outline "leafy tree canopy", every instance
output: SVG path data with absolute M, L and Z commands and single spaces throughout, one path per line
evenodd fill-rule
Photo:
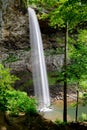
M 69 52 L 69 56 L 71 60 L 71 62 L 68 68 L 68 76 L 71 80 L 73 82 L 78 82 L 82 85 L 80 86 L 83 86 L 87 88 L 87 84 L 86 86 L 87 82 L 86 80 L 87 78 L 87 30 L 82 30 L 82 31 L 80 30 L 78 35 L 78 39 L 77 40 L 73 40 L 69 46 L 70 46 L 69 49 L 70 47 Z
M 47 18 L 49 21 L 51 26 L 55 26 L 55 27 L 59 26 L 61 27 L 65 27 L 67 20 L 69 24 L 69 28 L 73 28 L 74 27 L 79 23 L 81 24 L 82 23 L 85 21 L 87 21 L 87 1 L 83 0 L 41 0 L 43 1 L 39 0 L 22 0 L 29 6 L 31 6 L 38 9 L 40 14 L 40 18 L 44 18 L 43 19 Z

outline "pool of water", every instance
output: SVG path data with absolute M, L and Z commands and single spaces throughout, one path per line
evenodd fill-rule
M 54 102 L 56 103 L 52 104 L 51 109 L 52 107 L 52 111 L 47 111 L 43 113 L 45 114 L 43 114 L 45 118 L 49 119 L 53 121 L 58 120 L 63 120 L 63 102 L 61 101 L 57 101 L 59 102 Z M 72 107 L 72 103 L 68 103 L 67 106 L 67 120 L 70 121 L 75 121 L 75 107 Z M 78 120 L 79 118 L 80 117 L 82 113 L 86 113 L 87 115 L 87 106 L 85 106 L 79 105 L 78 114 Z

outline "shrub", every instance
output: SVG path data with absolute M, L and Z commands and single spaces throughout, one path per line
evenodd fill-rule
M 24 112 L 26 114 L 33 114 L 37 112 L 36 109 L 35 99 L 33 98 L 29 98 L 27 95 L 27 93 L 14 90 L 15 91 L 8 91 L 7 93 L 7 97 L 6 95 L 7 99 L 7 104 L 8 102 L 7 107 L 7 111 L 11 112 L 9 113 L 13 115 L 18 115 L 19 113 Z
M 64 125 L 68 123 L 66 122 L 64 122 L 60 120 L 56 120 L 55 123 L 58 125 Z
M 5 68 L 1 63 L 0 66 L 0 90 L 5 90 L 12 89 L 11 85 L 12 87 L 12 83 L 13 85 L 17 79 L 18 80 L 20 79 L 15 76 L 10 74 L 10 69 L 9 68 Z
M 19 79 L 15 76 L 10 74 L 10 69 L 9 68 L 5 68 L 1 63 L 0 65 L 0 110 L 5 111 L 6 111 L 7 107 L 7 101 L 6 97 L 7 93 L 7 90 L 11 90 L 12 88 L 12 83 L 13 85 L 15 81 Z
M 87 114 L 83 113 L 82 114 L 79 119 L 81 121 L 87 121 Z
M 35 100 L 33 98 L 29 98 L 27 95 L 27 93 L 14 90 L 12 87 L 12 86 L 15 82 L 15 81 L 20 79 L 15 76 L 10 74 L 10 70 L 9 68 L 5 68 L 1 63 L 0 65 L 0 110 L 3 111 L 7 111 L 14 115 L 18 115 L 21 112 L 23 112 L 27 114 L 31 114 L 36 113 L 36 109 Z

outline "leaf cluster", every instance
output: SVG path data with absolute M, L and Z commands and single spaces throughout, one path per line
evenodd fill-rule
M 32 114 L 36 113 L 36 107 L 35 100 L 33 98 L 29 98 L 27 94 L 24 92 L 17 91 L 12 88 L 12 86 L 15 82 L 15 81 L 20 79 L 15 76 L 10 74 L 10 70 L 9 68 L 5 68 L 1 63 L 0 65 L 0 110 L 2 111 L 6 111 L 11 112 L 9 113 L 13 115 L 17 115 L 21 112 L 23 112 L 27 114 Z
M 21 112 L 27 114 L 33 114 L 37 112 L 36 107 L 35 99 L 33 98 L 29 98 L 27 94 L 27 93 L 14 90 L 12 91 L 7 91 L 6 95 L 7 105 L 7 111 L 10 112 L 11 115 L 17 115 L 21 113 Z
M 68 21 L 69 27 L 69 29 L 75 28 L 78 24 L 83 22 L 86 21 L 87 21 L 87 12 L 86 14 L 87 7 L 85 3 L 85 6 L 82 6 L 79 2 L 81 1 L 77 0 L 72 1 L 70 0 L 65 0 L 64 2 L 59 5 L 53 10 L 50 12 L 48 17 L 49 17 L 51 25 L 54 26 L 66 27 L 65 26 L 67 21 Z
M 69 48 L 70 48 L 69 50 L 69 54 L 70 60 L 71 60 L 69 65 L 68 68 L 68 76 L 72 81 L 76 82 L 74 81 L 78 82 L 77 81 L 84 85 L 83 81 L 84 81 L 86 86 L 87 71 L 87 41 L 86 43 L 87 37 L 87 31 L 85 30 L 81 30 L 83 31 L 79 30 L 81 31 L 79 32 L 77 40 L 76 40 L 71 44 Z
M 5 110 L 6 110 L 7 101 L 6 96 L 6 91 L 9 90 L 13 90 L 12 87 L 12 85 L 16 82 L 14 81 L 18 80 L 20 79 L 15 76 L 10 74 L 10 69 L 9 68 L 5 68 L 1 63 L 0 65 L 0 109 L 4 111 Z
M 9 68 L 5 68 L 1 63 L 0 66 L 0 90 L 8 90 L 12 88 L 11 86 L 15 83 L 16 80 L 18 80 L 20 79 L 15 76 L 16 75 L 11 75 L 10 73 L 10 69 Z
M 82 114 L 79 119 L 82 123 L 84 121 L 87 122 L 87 114 L 83 113 Z
M 74 1 L 70 0 L 41 0 L 43 1 L 39 0 L 22 0 L 28 4 L 26 5 L 36 8 L 39 12 L 40 13 L 39 18 L 44 19 L 48 19 L 50 25 L 54 27 L 65 27 L 67 20 L 69 24 L 69 28 L 71 29 L 74 28 L 79 24 L 84 23 L 82 22 L 87 21 L 87 2 L 84 2 L 84 5 L 83 2 L 80 0 L 72 0 Z

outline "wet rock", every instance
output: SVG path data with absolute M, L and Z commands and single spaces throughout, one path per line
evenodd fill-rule
M 50 55 L 46 57 L 46 63 L 48 67 L 48 70 L 54 71 L 52 70 L 57 70 L 61 71 L 61 67 L 63 66 L 64 56 L 63 54 L 59 55 Z
M 29 51 L 24 50 L 20 50 L 12 51 L 14 50 L 10 51 L 12 50 L 9 51 L 4 49 L 3 52 L 1 49 L 0 52 L 0 59 L 4 64 L 6 67 L 10 67 L 13 71 L 22 71 L 26 70 L 25 71 L 27 70 L 31 72 L 32 72 L 31 67 L 32 69 L 31 62 L 31 52 Z M 48 71 L 52 70 L 50 71 L 55 70 L 61 70 L 62 64 L 63 66 L 63 62 L 64 56 L 62 55 L 56 55 L 51 56 L 47 56 L 45 57 L 47 69 Z

